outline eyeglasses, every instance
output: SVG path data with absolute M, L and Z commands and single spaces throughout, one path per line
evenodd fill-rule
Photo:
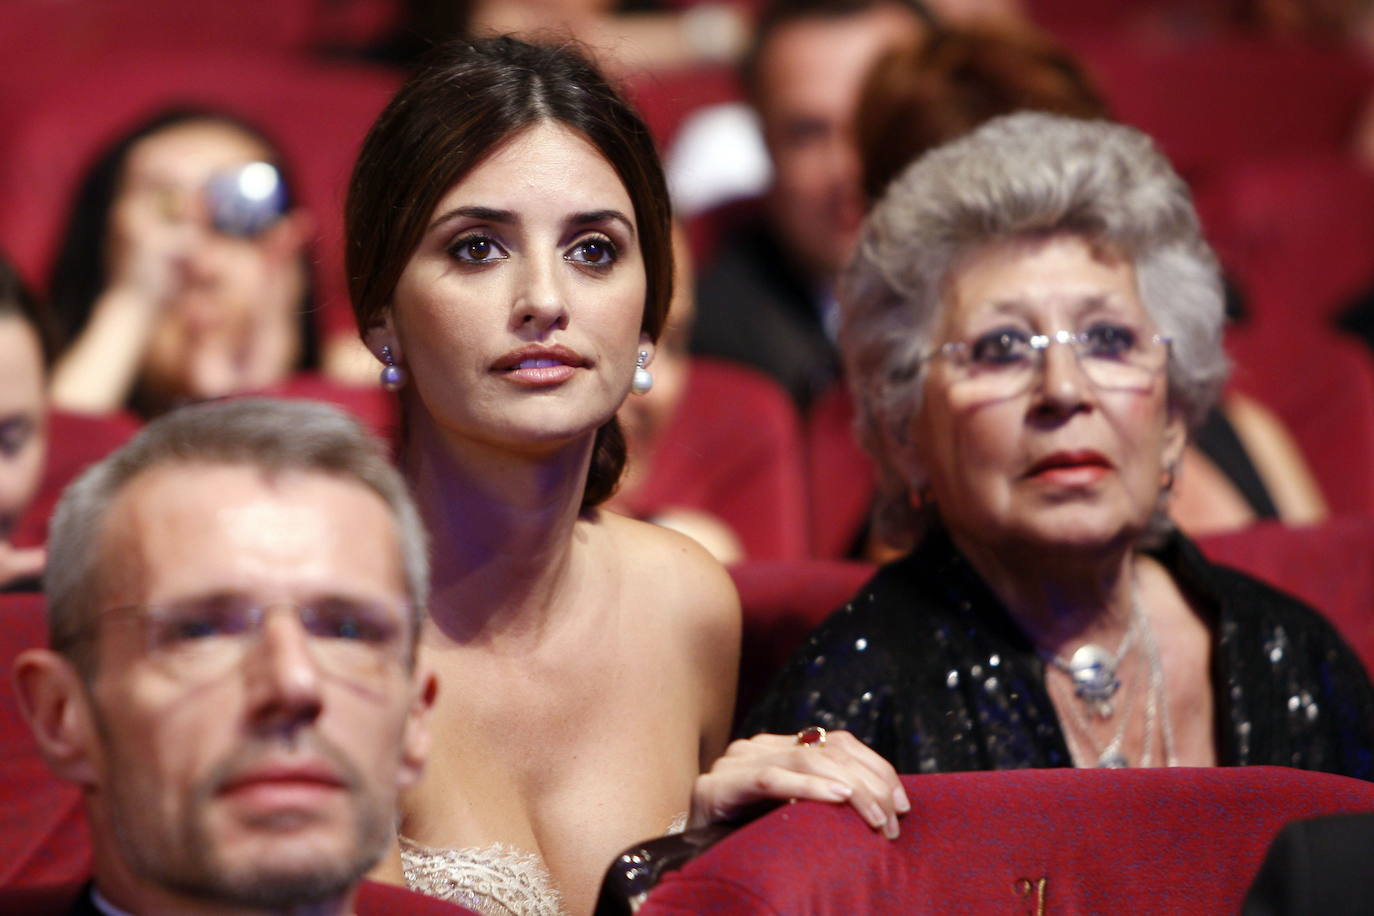
M 217 679 L 240 667 L 259 641 L 266 621 L 275 610 L 292 611 L 305 633 L 308 652 L 320 669 L 347 680 L 363 682 L 380 680 L 405 662 L 410 644 L 410 608 L 335 596 L 305 604 L 286 602 L 263 603 L 238 594 L 215 594 L 157 606 L 127 606 L 106 611 L 107 615 L 126 614 L 142 625 L 147 656 L 157 668 L 178 681 L 194 685 Z
M 1137 391 L 1146 390 L 1168 362 L 1170 340 L 1165 337 L 1143 333 L 1128 325 L 1114 322 L 1099 322 L 1078 333 L 1062 330 L 1050 334 L 1032 334 L 1022 329 L 1004 328 L 989 331 L 970 341 L 946 342 L 923 359 L 946 358 L 954 371 L 954 382 L 967 394 L 976 398 L 998 399 L 1016 396 L 1026 391 L 1043 366 L 1047 349 L 1056 343 L 1070 346 L 1085 377 L 1098 389 Z

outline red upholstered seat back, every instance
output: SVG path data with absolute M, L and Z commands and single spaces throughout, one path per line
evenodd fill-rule
M 845 557 L 866 524 L 876 490 L 875 477 L 872 460 L 859 444 L 854 432 L 855 407 L 848 389 L 842 379 L 816 400 L 808 412 L 805 430 L 807 461 L 807 478 L 811 517 L 811 548 L 814 556 L 821 558 Z
M 875 569 L 871 564 L 818 560 L 792 563 L 747 563 L 734 566 L 730 571 L 741 597 L 743 625 L 739 685 L 737 695 L 737 715 L 747 712 L 785 662 L 818 624 L 847 601 L 872 574 Z
M 367 386 L 344 385 L 314 373 L 298 373 L 279 385 L 265 391 L 252 393 L 256 395 L 323 402 L 342 409 L 362 424 L 367 431 L 389 445 L 394 450 L 398 447 L 400 434 L 399 402 L 396 396 L 377 385 Z
M 86 415 L 54 410 L 48 416 L 48 451 L 39 488 L 32 502 L 21 518 L 14 539 L 16 543 L 27 546 L 45 544 L 49 518 L 64 488 L 88 466 L 100 460 L 126 442 L 140 427 L 139 421 L 130 415 L 121 413 L 103 416 Z
M 0 668 L 4 673 L 4 684 L 0 691 L 0 815 L 0 887 L 50 885 L 81 881 L 90 870 L 89 837 L 79 793 L 75 787 L 59 780 L 48 769 L 19 710 L 10 677 L 16 655 L 22 650 L 47 645 L 42 596 L 35 594 L 0 594 Z
M 390 885 L 366 880 L 360 887 L 355 906 L 356 916 L 428 916 L 478 916 L 473 911 L 460 906 Z
M 1320 327 L 1304 328 L 1290 326 L 1283 330 L 1237 329 L 1228 336 L 1227 347 L 1235 365 L 1231 379 L 1236 388 L 1255 397 L 1278 415 L 1300 447 L 1334 515 L 1374 514 L 1374 401 L 1374 361 L 1363 344 Z
M 1289 820 L 1342 811 L 1374 811 L 1374 785 L 1349 778 L 1271 767 L 1165 770 L 1026 770 L 903 777 L 914 809 L 903 820 L 901 838 L 891 843 L 869 829 L 848 807 L 806 803 L 782 807 L 724 839 L 678 871 L 667 874 L 639 911 L 639 916 L 734 914 L 811 914 L 815 916 L 977 913 L 1004 914 L 1235 913 L 1276 831 Z
M 1345 151 L 1295 154 L 1239 164 L 1199 186 L 1195 198 L 1208 235 L 1224 265 L 1242 288 L 1253 321 L 1281 334 L 1296 326 L 1324 326 L 1331 316 L 1374 283 L 1374 176 Z
M 1306 601 L 1332 622 L 1359 656 L 1369 672 L 1374 672 L 1374 518 L 1363 516 L 1336 517 L 1320 525 L 1294 528 L 1269 521 L 1241 531 L 1205 538 L 1199 545 L 1212 560 L 1241 570 Z
M 647 477 L 633 491 L 620 494 L 630 512 L 643 518 L 673 506 L 702 510 L 723 520 L 738 536 L 750 560 L 801 560 L 808 552 L 801 438 L 794 408 L 784 391 L 773 380 L 750 368 L 719 360 L 693 357 L 685 394 L 661 436 Z
M 1116 119 L 1138 127 L 1155 138 L 1180 174 L 1193 180 L 1257 156 L 1345 147 L 1350 142 L 1371 85 L 1370 72 L 1356 57 L 1334 46 L 1228 37 L 1208 40 L 1171 42 L 1121 34 L 1067 35 L 1072 51 L 1080 56 L 1105 96 Z

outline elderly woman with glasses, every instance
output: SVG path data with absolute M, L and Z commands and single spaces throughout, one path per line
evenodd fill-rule
M 783 732 L 809 725 L 849 729 L 906 772 L 1069 766 L 1285 765 L 1374 778 L 1374 692 L 1359 662 L 1330 626 L 1305 605 L 1246 576 L 1211 565 L 1167 520 L 1168 493 L 1191 426 L 1204 417 L 1224 378 L 1222 284 L 1183 183 L 1149 139 L 1131 127 L 1021 112 L 928 153 L 896 180 L 870 216 L 841 294 L 840 342 L 858 409 L 858 429 L 880 472 L 879 534 L 915 545 L 906 557 L 888 565 L 811 636 L 749 719 L 751 728 Z

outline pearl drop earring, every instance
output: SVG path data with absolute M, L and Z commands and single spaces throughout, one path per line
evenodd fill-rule
M 638 356 L 631 389 L 635 394 L 642 395 L 646 394 L 651 390 L 654 380 L 650 371 L 645 367 L 649 356 L 648 351 L 640 350 Z
M 404 369 L 396 365 L 389 346 L 384 345 L 381 350 L 381 357 L 385 364 L 380 373 L 380 382 L 387 391 L 395 392 L 404 386 L 407 380 L 407 375 Z

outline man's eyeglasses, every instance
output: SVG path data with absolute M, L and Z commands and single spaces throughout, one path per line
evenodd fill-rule
M 1020 328 L 1002 328 L 987 332 L 969 341 L 947 342 L 925 356 L 924 361 L 944 357 L 954 370 L 954 383 L 974 398 L 998 399 L 1013 397 L 1025 392 L 1042 369 L 1047 349 L 1056 343 L 1070 346 L 1085 377 L 1099 389 L 1136 391 L 1147 390 L 1169 359 L 1169 339 L 1159 335 L 1144 333 L 1126 324 L 1100 321 L 1079 332 L 1061 330 L 1051 334 L 1032 334 Z
M 407 661 L 411 641 L 412 613 L 410 607 L 334 596 L 303 604 L 288 602 L 263 602 L 238 594 L 215 594 L 154 606 L 127 606 L 106 611 L 106 615 L 126 616 L 140 624 L 150 662 L 169 676 L 186 683 L 202 683 L 222 677 L 242 665 L 252 651 L 258 647 L 263 628 L 272 613 L 285 610 L 295 616 L 305 633 L 309 653 L 320 669 L 345 680 L 364 682 L 382 679 Z

